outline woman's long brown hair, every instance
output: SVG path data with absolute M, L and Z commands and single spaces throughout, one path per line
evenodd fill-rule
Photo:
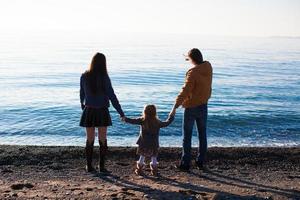
M 145 125 L 146 128 L 149 129 L 152 127 L 158 126 L 159 123 L 159 119 L 158 119 L 155 105 L 147 105 L 144 107 L 143 118 Z
M 96 53 L 93 57 L 91 62 L 89 70 L 86 72 L 87 80 L 89 87 L 90 91 L 91 89 L 92 94 L 96 95 L 104 91 L 104 80 L 105 76 L 108 76 L 106 63 L 106 59 L 104 54 L 100 53 Z

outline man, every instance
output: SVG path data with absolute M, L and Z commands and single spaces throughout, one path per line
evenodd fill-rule
M 197 126 L 198 132 L 199 143 L 198 154 L 196 161 L 196 163 L 199 169 L 203 169 L 206 157 L 207 149 L 206 125 L 207 119 L 207 104 L 209 99 L 211 95 L 212 75 L 212 68 L 211 64 L 207 61 L 203 61 L 202 55 L 199 49 L 193 48 L 188 53 L 186 60 L 189 60 L 193 66 L 188 71 L 186 74 L 185 83 L 182 89 L 177 98 L 174 106 L 170 114 L 170 115 L 174 116 L 178 107 L 181 106 L 184 108 L 183 131 L 183 150 L 180 164 L 176 167 L 180 170 L 185 171 L 189 171 L 190 167 L 191 159 L 191 141 L 193 128 L 195 121 Z

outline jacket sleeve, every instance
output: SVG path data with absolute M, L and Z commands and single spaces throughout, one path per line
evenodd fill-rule
M 85 93 L 83 85 L 84 84 L 83 81 L 83 75 L 81 75 L 80 82 L 80 103 L 83 104 L 84 104 L 85 98 Z
M 170 125 L 174 120 L 174 116 L 171 117 L 170 117 L 165 121 L 161 121 L 160 124 L 160 128 L 166 127 Z
M 124 113 L 121 107 L 121 105 L 120 105 L 116 95 L 115 94 L 109 77 L 108 76 L 105 80 L 105 91 L 107 95 L 112 103 L 113 106 L 117 111 L 120 115 L 122 118 L 124 115 Z
M 177 109 L 180 106 L 191 92 L 193 89 L 194 85 L 194 81 L 192 79 L 192 75 L 190 70 L 189 72 L 187 72 L 184 85 L 182 88 L 181 92 L 179 94 L 176 99 L 175 106 Z
M 142 125 L 143 119 L 141 118 L 137 118 L 133 119 L 131 118 L 125 117 L 125 122 L 127 123 L 139 125 Z

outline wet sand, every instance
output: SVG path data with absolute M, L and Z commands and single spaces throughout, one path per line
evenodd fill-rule
M 29 146 L 3 146 L 0 149 L 0 199 L 123 199 L 228 199 L 300 199 L 300 148 L 210 148 L 208 154 L 208 162 L 206 170 L 201 171 L 193 167 L 190 173 L 178 172 L 173 166 L 179 158 L 181 150 L 177 148 L 160 148 L 159 167 L 160 175 L 156 177 L 150 176 L 149 166 L 144 177 L 136 176 L 133 172 L 136 156 L 134 147 L 113 147 L 109 149 L 107 167 L 111 172 L 110 174 L 88 173 L 84 171 L 85 160 L 83 147 L 51 147 Z M 95 162 L 99 150 L 95 148 Z

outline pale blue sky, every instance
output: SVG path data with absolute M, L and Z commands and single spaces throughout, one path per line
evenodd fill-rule
M 135 32 L 160 33 L 189 33 L 207 35 L 259 36 L 300 36 L 300 0 L 206 0 L 106 0 L 0 0 L 0 32 L 20 30 L 27 32 L 42 30 L 80 30 L 99 31 L 103 33 L 118 32 L 137 33 Z

